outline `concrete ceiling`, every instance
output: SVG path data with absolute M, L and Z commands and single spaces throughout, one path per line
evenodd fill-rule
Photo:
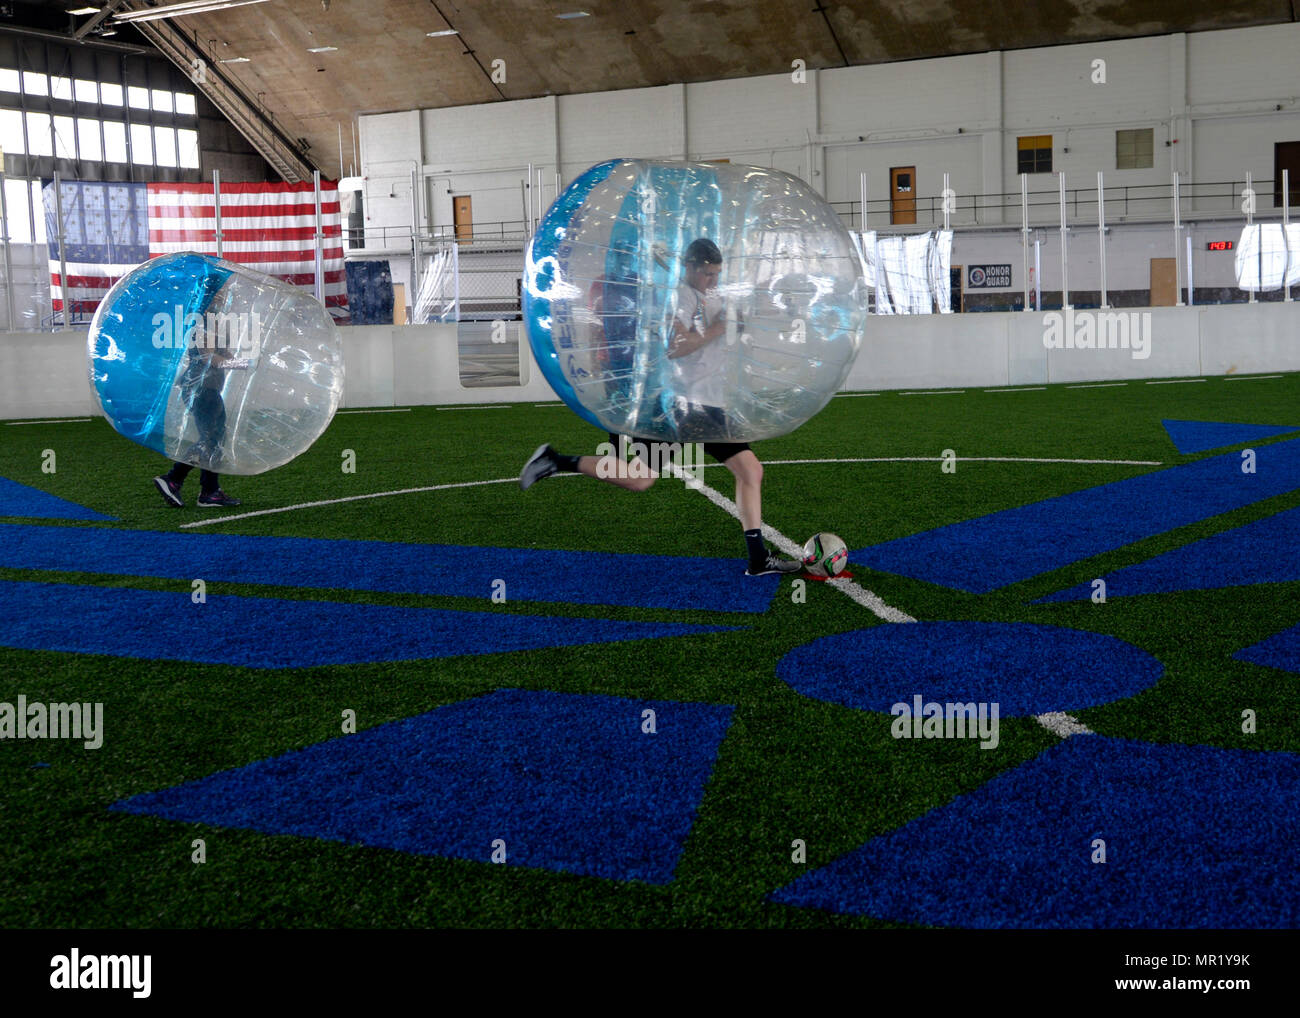
M 245 56 L 249 62 L 218 64 L 251 98 L 264 104 L 287 135 L 309 142 L 308 159 L 330 177 L 338 173 L 338 124 L 344 124 L 345 164 L 351 160 L 349 126 L 358 114 L 449 106 L 789 72 L 795 58 L 811 69 L 1295 21 L 1297 0 L 1049 0 L 735 0 L 487 0 L 269 0 L 263 3 L 171 20 L 212 62 Z M 97 0 L 60 0 L 64 9 L 99 5 Z M 505 82 L 493 82 L 494 60 L 504 60 Z M 460 35 L 430 39 L 426 33 L 451 28 Z M 585 10 L 591 16 L 563 19 L 556 15 Z M 308 49 L 328 46 L 335 51 L 312 53 Z

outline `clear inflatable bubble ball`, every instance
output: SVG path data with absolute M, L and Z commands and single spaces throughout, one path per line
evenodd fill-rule
M 789 433 L 817 413 L 845 381 L 861 344 L 867 309 L 861 262 L 849 233 L 834 210 L 806 183 L 781 171 L 739 165 L 617 159 L 592 167 L 560 194 L 539 225 L 527 252 L 524 282 L 524 316 L 534 357 L 555 392 L 580 416 L 604 430 L 657 441 L 749 442 Z
M 343 394 L 342 338 L 325 308 L 305 291 L 242 266 L 198 253 L 175 253 L 145 262 L 116 283 L 98 307 L 88 334 L 90 384 L 106 417 L 120 434 L 171 459 L 223 474 L 256 475 L 287 463 L 309 448 L 329 424 Z

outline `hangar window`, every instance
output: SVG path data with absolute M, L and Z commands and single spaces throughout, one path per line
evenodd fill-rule
M 1052 136 L 1026 136 L 1017 138 L 1018 160 L 1017 172 L 1024 174 L 1052 172 Z
M 1116 130 L 1116 169 L 1152 168 L 1154 145 L 1153 141 L 1154 131 L 1150 128 L 1145 129 Z

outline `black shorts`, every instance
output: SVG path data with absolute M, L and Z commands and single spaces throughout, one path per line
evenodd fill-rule
M 728 443 L 708 442 L 703 445 L 704 452 L 720 463 L 725 463 L 732 457 L 739 453 L 750 449 L 749 443 Z M 614 433 L 608 433 L 609 440 L 615 451 L 615 455 L 620 457 L 620 438 L 626 438 L 629 444 L 638 443 L 648 446 L 656 444 L 669 450 L 665 458 L 674 459 L 672 452 L 674 444 L 679 448 L 682 443 L 669 443 L 653 439 L 642 439 L 629 436 L 620 436 Z

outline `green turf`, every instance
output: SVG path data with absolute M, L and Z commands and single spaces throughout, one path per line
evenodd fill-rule
M 886 926 L 890 924 L 770 904 L 765 897 L 801 875 L 1028 760 L 1058 739 L 1031 718 L 1004 720 L 997 751 L 981 751 L 974 741 L 894 741 L 887 717 L 799 697 L 775 676 L 775 662 L 788 651 L 822 635 L 885 623 L 834 589 L 810 583 L 801 602 L 788 578 L 763 615 L 513 602 L 346 591 L 210 583 L 208 592 L 622 619 L 742 624 L 742 632 L 453 659 L 271 671 L 0 649 L 0 700 L 103 701 L 106 732 L 102 750 L 55 742 L 0 743 L 0 863 L 8 888 L 0 900 L 0 925 L 11 927 L 370 926 Z M 110 813 L 111 802 L 336 737 L 344 709 L 367 728 L 502 687 L 732 704 L 736 709 L 672 884 L 655 887 Z M 791 436 L 756 445 L 767 466 L 763 518 L 793 539 L 832 530 L 855 548 L 1153 470 L 1158 466 L 959 461 L 955 473 L 942 472 L 939 455 L 1184 461 L 1159 424 L 1162 418 L 1300 425 L 1300 374 L 1273 379 L 1032 391 L 841 398 Z M 1300 687 L 1294 675 L 1233 660 L 1232 652 L 1300 621 L 1300 583 L 1069 603 L 1030 605 L 1034 598 L 1300 503 L 1294 492 L 979 597 L 854 565 L 856 581 L 915 618 L 1051 623 L 1112 634 L 1149 651 L 1166 666 L 1160 683 L 1135 698 L 1080 712 L 1080 720 L 1104 735 L 1266 750 L 1300 751 Z M 575 477 L 546 481 L 524 494 L 512 483 L 409 493 L 256 516 L 198 529 L 206 532 L 723 557 L 743 554 L 739 524 L 699 494 L 667 479 L 639 496 Z M 373 493 L 512 477 L 541 440 L 570 452 L 589 452 L 604 438 L 565 408 L 520 406 L 339 416 L 308 454 L 266 476 L 225 479 L 246 512 Z M 97 421 L 0 428 L 0 475 L 118 517 L 116 528 L 170 530 L 208 515 L 164 508 L 150 481 L 166 464 Z M 189 582 L 76 573 L 36 574 L 0 568 L 0 581 L 24 579 L 188 592 Z M 778 459 L 931 457 L 933 461 L 772 465 Z M 704 480 L 730 497 L 734 490 L 725 469 L 711 465 Z M 1259 732 L 1243 735 L 1239 718 L 1246 707 L 1259 712 Z M 195 838 L 206 840 L 207 863 L 190 862 Z M 807 844 L 807 863 L 791 862 L 796 838 Z M 343 473 L 344 450 L 355 452 L 356 472 Z

